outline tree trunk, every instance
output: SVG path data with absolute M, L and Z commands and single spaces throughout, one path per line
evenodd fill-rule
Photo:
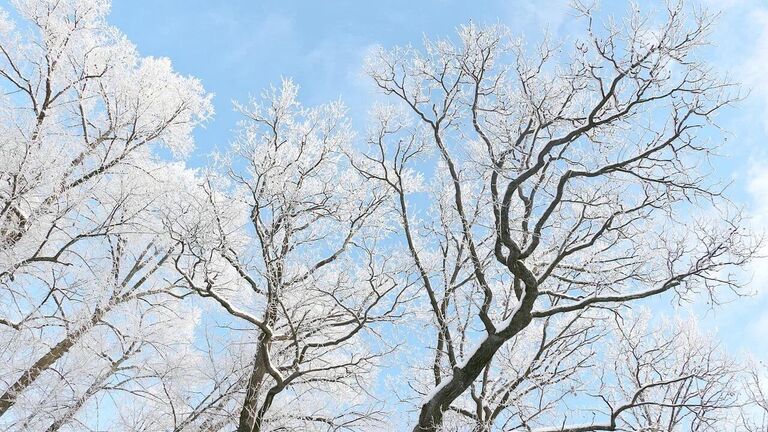
M 263 360 L 261 358 L 260 349 L 255 356 L 254 365 L 247 386 L 245 399 L 241 410 L 237 432 L 251 432 L 256 423 L 258 412 L 258 394 L 265 377 L 267 370 Z
M 495 354 L 503 344 L 528 326 L 532 319 L 531 312 L 537 293 L 535 287 L 531 287 L 526 290 L 519 308 L 505 328 L 498 332 L 487 336 L 472 355 L 467 359 L 463 366 L 458 366 L 454 368 L 452 376 L 444 381 L 422 406 L 417 424 L 412 432 L 436 432 L 442 423 L 444 411 L 448 409 L 453 401 L 467 390 L 493 358 Z

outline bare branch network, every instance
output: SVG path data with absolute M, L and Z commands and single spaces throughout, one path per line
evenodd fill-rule
M 193 147 L 192 131 L 213 114 L 211 98 L 198 80 L 175 73 L 167 59 L 146 58 L 105 18 L 110 5 L 104 0 L 16 0 L 13 13 L 0 15 L 0 431 L 372 431 L 376 430 L 570 432 L 605 431 L 768 431 L 767 371 L 755 361 L 729 353 L 698 327 L 693 316 L 671 317 L 665 304 L 705 298 L 713 306 L 727 297 L 742 296 L 743 271 L 761 245 L 739 207 L 730 201 L 707 164 L 717 150 L 717 114 L 741 98 L 739 86 L 719 76 L 697 53 L 707 42 L 715 17 L 699 7 L 671 3 L 661 12 L 606 19 L 581 2 L 572 7 L 585 32 L 565 45 L 546 40 L 531 47 L 503 26 L 464 25 L 452 39 L 425 40 L 423 47 L 378 48 L 371 53 L 364 67 L 384 101 L 372 107 L 365 130 L 355 133 L 342 102 L 309 107 L 299 102 L 297 85 L 288 80 L 235 107 L 242 119 L 230 147 L 202 168 L 189 169 L 180 161 Z

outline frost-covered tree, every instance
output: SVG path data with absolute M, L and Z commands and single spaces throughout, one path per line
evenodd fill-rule
M 755 432 L 768 429 L 768 388 L 766 384 L 768 381 L 768 369 L 765 364 L 751 360 L 745 366 L 746 372 L 743 388 L 747 398 L 750 403 L 746 404 L 742 414 L 738 419 L 738 426 L 746 432 Z
M 686 299 L 701 292 L 716 302 L 720 292 L 737 290 L 739 282 L 728 274 L 751 258 L 755 247 L 738 211 L 726 199 L 703 167 L 717 145 L 700 135 L 720 110 L 738 98 L 737 88 L 722 79 L 697 57 L 697 49 L 705 44 L 713 19 L 706 12 L 670 3 L 662 17 L 642 15 L 635 7 L 627 19 L 599 24 L 592 8 L 575 5 L 588 30 L 573 42 L 572 49 L 555 48 L 545 39 L 532 53 L 503 26 L 482 27 L 471 24 L 460 28 L 457 40 L 426 41 L 424 50 L 409 48 L 380 49 L 371 56 L 367 69 L 378 87 L 412 115 L 407 121 L 389 121 L 391 109 L 385 109 L 366 164 L 359 167 L 369 178 L 389 185 L 397 196 L 403 236 L 429 302 L 435 330 L 431 385 L 420 403 L 416 431 L 438 430 L 447 412 L 466 410 L 462 398 L 480 399 L 477 392 L 494 372 L 502 375 L 510 344 L 526 345 L 544 325 L 556 328 L 539 342 L 546 345 L 574 315 L 593 320 L 590 310 L 607 308 L 619 313 L 625 303 L 670 292 Z M 420 196 L 410 193 L 413 169 L 431 173 L 434 183 Z M 621 430 L 617 425 L 570 427 L 566 419 L 552 419 L 556 430 Z M 509 406 L 523 431 L 542 422 L 524 417 L 522 407 Z M 478 420 L 487 418 L 482 409 L 466 413 Z M 542 398 L 557 396 L 559 390 L 543 388 Z M 429 210 L 414 216 L 426 196 Z M 578 368 L 578 354 L 568 360 Z
M 243 349 L 252 353 L 253 361 L 241 403 L 231 419 L 238 418 L 237 431 L 357 429 L 377 419 L 377 410 L 366 396 L 378 358 L 394 348 L 376 330 L 402 313 L 400 306 L 407 298 L 408 283 L 401 283 L 402 260 L 379 243 L 387 229 L 383 203 L 390 198 L 384 189 L 366 180 L 348 164 L 353 136 L 342 104 L 334 103 L 311 108 L 302 106 L 297 99 L 297 86 L 288 80 L 264 93 L 263 97 L 237 107 L 245 118 L 230 152 L 225 153 L 192 193 L 180 200 L 178 210 L 170 215 L 168 225 L 181 250 L 174 263 L 188 288 L 220 305 L 223 310 L 251 329 L 251 337 Z
M 0 204 L 0 410 L 0 425 L 11 430 L 56 430 L 65 424 L 83 422 L 79 427 L 88 428 L 87 419 L 96 415 L 90 402 L 105 397 L 146 395 L 148 400 L 162 396 L 154 391 L 172 363 L 156 364 L 157 358 L 168 358 L 178 341 L 191 337 L 190 326 L 178 317 L 186 315 L 164 293 L 170 288 L 161 276 L 169 265 L 169 249 L 157 208 L 179 185 L 170 180 L 183 171 L 158 161 L 154 154 L 160 146 L 179 156 L 191 150 L 193 127 L 212 112 L 210 101 L 197 80 L 176 75 L 167 59 L 141 58 L 123 35 L 104 21 L 109 5 L 107 1 L 17 1 L 13 2 L 14 11 L 0 11 Z M 92 408 L 82 417 L 77 417 L 85 406 Z M 178 327 L 178 332 L 167 332 L 168 325 Z
M 583 427 L 566 427 L 556 429 L 566 432 L 598 429 L 607 430 L 694 430 L 699 431 L 738 430 L 726 423 L 738 417 L 737 409 L 744 401 L 738 380 L 742 367 L 692 322 L 685 319 L 665 320 L 650 324 L 651 313 L 647 310 L 638 316 L 631 314 L 613 316 L 612 335 L 602 342 L 609 346 L 603 358 L 604 369 L 590 373 L 584 394 L 596 401 L 594 411 L 595 421 Z M 599 418 L 603 415 L 607 416 L 607 421 Z

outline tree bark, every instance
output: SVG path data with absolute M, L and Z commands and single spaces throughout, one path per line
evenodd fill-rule
M 262 405 L 257 414 L 256 419 L 252 428 L 249 432 L 261 432 L 262 423 L 265 415 L 271 406 L 274 400 L 274 397 L 285 387 L 282 385 L 276 385 L 269 390 Z
M 267 370 L 261 355 L 260 349 L 255 356 L 254 365 L 247 386 L 245 399 L 241 410 L 237 432 L 250 432 L 255 427 L 258 413 L 258 394 L 265 377 Z

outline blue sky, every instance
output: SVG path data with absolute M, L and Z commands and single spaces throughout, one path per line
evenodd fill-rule
M 540 35 L 542 26 L 558 27 L 567 10 L 565 2 L 556 7 L 548 6 L 546 16 L 535 6 L 512 7 L 513 2 L 489 1 L 479 8 L 475 2 L 415 1 L 370 2 L 348 0 L 321 2 L 317 1 L 289 2 L 198 0 L 114 0 L 110 21 L 127 34 L 144 55 L 171 57 L 177 70 L 200 78 L 208 90 L 215 93 L 216 119 L 198 134 L 198 148 L 203 153 L 214 144 L 226 144 L 237 118 L 231 109 L 231 100 L 245 100 L 249 94 L 258 95 L 268 84 L 279 84 L 281 77 L 292 77 L 301 87 L 301 97 L 306 104 L 322 103 L 341 97 L 350 108 L 355 122 L 362 122 L 375 91 L 362 73 L 363 59 L 373 45 L 420 44 L 424 36 L 449 36 L 458 25 L 473 19 L 478 22 L 500 22 Z
M 503 23 L 528 40 L 537 40 L 547 28 L 556 38 L 566 39 L 582 26 L 571 17 L 566 0 L 490 1 L 404 0 L 381 2 L 345 0 L 333 1 L 113 0 L 110 21 L 125 33 L 144 55 L 171 57 L 177 71 L 200 78 L 207 90 L 215 93 L 216 116 L 197 135 L 197 149 L 188 164 L 202 166 L 209 151 L 227 146 L 238 118 L 232 109 L 232 100 L 246 100 L 249 95 L 258 95 L 267 85 L 279 83 L 281 77 L 292 77 L 301 87 L 301 97 L 306 104 L 314 104 L 340 98 L 348 105 L 356 128 L 361 129 L 370 104 L 377 92 L 362 72 L 363 58 L 373 45 L 420 44 L 424 36 L 441 37 L 452 35 L 457 26 L 471 19 L 478 23 Z M 695 3 L 723 11 L 719 25 L 712 38 L 714 44 L 702 53 L 717 69 L 744 83 L 750 94 L 745 101 L 721 116 L 720 123 L 732 134 L 722 152 L 727 156 L 716 161 L 715 172 L 725 180 L 733 182 L 731 196 L 746 206 L 755 217 L 756 228 L 768 228 L 768 176 L 764 173 L 768 154 L 766 139 L 768 132 L 768 78 L 768 2 L 764 0 L 703 0 Z M 762 259 L 753 266 L 755 275 L 749 287 L 758 295 L 705 313 L 707 327 L 720 329 L 721 335 L 734 334 L 724 341 L 733 350 L 750 349 L 758 356 L 768 359 L 768 340 L 763 336 L 768 327 L 768 262 Z M 622 15 L 626 2 L 604 1 L 607 12 Z M 643 2 L 643 8 L 654 2 Z

